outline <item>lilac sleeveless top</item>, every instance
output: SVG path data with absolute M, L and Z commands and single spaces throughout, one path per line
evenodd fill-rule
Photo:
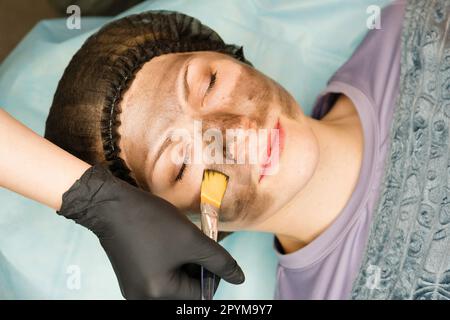
M 349 299 L 353 282 L 359 270 L 368 236 L 373 211 L 379 195 L 379 190 L 385 167 L 384 162 L 389 142 L 389 134 L 395 103 L 399 88 L 400 70 L 400 37 L 405 5 L 405 1 L 396 1 L 383 9 L 381 16 L 381 29 L 371 30 L 349 60 L 333 75 L 324 91 L 319 97 L 313 110 L 312 118 L 320 119 L 330 110 L 338 94 L 344 94 L 350 98 L 356 107 L 361 120 L 364 132 L 364 144 L 363 161 L 356 187 L 345 207 L 332 224 L 320 235 L 308 245 L 293 253 L 283 255 L 276 237 L 274 246 L 279 259 L 275 299 Z

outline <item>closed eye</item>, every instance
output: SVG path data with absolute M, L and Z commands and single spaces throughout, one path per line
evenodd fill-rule
M 212 73 L 210 78 L 210 82 L 205 94 L 207 95 L 209 92 L 214 86 L 216 82 L 217 74 L 217 72 L 213 72 L 215 73 Z
M 175 181 L 179 181 L 182 180 L 186 167 L 186 165 L 187 164 L 183 163 L 180 169 L 178 174 L 175 179 Z
M 185 152 L 185 154 L 183 162 L 179 171 L 175 179 L 176 182 L 181 181 L 185 172 L 187 163 L 189 163 L 190 151 L 190 146 L 188 146 Z

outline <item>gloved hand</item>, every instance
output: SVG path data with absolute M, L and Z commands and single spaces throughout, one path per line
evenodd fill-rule
M 170 203 L 135 187 L 115 177 L 106 169 L 98 165 L 87 170 L 83 175 L 63 196 L 62 207 L 58 213 L 86 227 L 96 234 L 108 256 L 117 277 L 123 296 L 128 299 L 201 299 L 200 280 L 189 275 L 184 266 L 193 263 L 204 267 L 230 283 L 239 284 L 244 281 L 244 274 L 234 259 L 220 245 L 206 237 L 203 233 Z

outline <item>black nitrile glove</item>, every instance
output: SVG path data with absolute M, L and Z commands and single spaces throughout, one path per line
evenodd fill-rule
M 188 275 L 185 266 L 191 264 L 201 265 L 231 283 L 238 284 L 244 282 L 244 274 L 233 258 L 220 245 L 206 237 L 203 233 L 170 203 L 135 187 L 113 176 L 107 169 L 97 165 L 87 170 L 83 175 L 64 195 L 61 209 L 58 213 L 88 228 L 96 234 L 108 256 L 118 279 L 123 296 L 128 299 L 201 299 L 200 279 Z

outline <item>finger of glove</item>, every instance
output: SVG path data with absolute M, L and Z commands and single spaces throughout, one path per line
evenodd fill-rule
M 191 255 L 190 262 L 201 265 L 224 280 L 233 284 L 239 284 L 244 282 L 245 278 L 243 271 L 232 256 L 220 245 L 202 234 L 199 240 L 196 244 L 196 249 Z

